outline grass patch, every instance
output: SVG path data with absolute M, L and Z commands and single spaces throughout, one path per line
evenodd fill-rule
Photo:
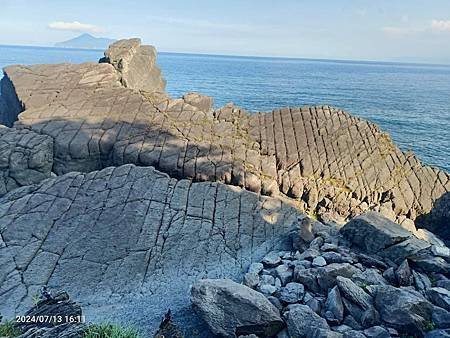
M 139 334 L 137 330 L 131 327 L 122 327 L 117 325 L 111 324 L 91 324 L 87 330 L 83 338 L 142 338 L 140 334 Z
M 22 332 L 16 327 L 12 321 L 6 321 L 8 322 L 0 323 L 0 337 L 6 337 L 11 338 L 19 336 Z

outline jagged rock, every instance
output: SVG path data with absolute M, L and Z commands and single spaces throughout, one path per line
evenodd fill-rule
M 292 281 L 293 275 L 293 269 L 288 266 L 288 265 L 283 264 L 276 267 L 275 271 L 277 276 L 280 280 L 283 286 L 284 286 Z
M 418 335 L 419 337 L 423 337 L 425 330 L 425 323 L 431 320 L 433 306 L 420 293 L 408 288 L 397 288 L 390 286 L 381 286 L 377 288 L 375 299 L 375 308 L 379 311 L 381 318 L 387 325 L 396 329 L 402 334 Z
M 275 335 L 282 329 L 284 325 L 277 309 L 261 294 L 245 286 L 238 284 L 226 279 L 212 280 L 207 279 L 196 282 L 193 286 L 191 292 L 191 299 L 195 310 L 208 325 L 213 333 L 225 337 L 233 337 L 248 334 L 255 334 L 261 337 L 269 337 Z
M 247 191 L 216 183 L 194 183 L 188 180 L 176 180 L 150 167 L 138 167 L 127 165 L 86 174 L 72 173 L 46 180 L 37 185 L 17 189 L 4 196 L 0 202 L 0 311 L 7 319 L 30 308 L 32 294 L 43 285 L 66 290 L 82 304 L 90 319 L 101 321 L 111 317 L 123 322 L 134 321 L 141 323 L 144 330 L 155 332 L 164 312 L 170 307 L 180 324 L 187 330 L 199 322 L 187 309 L 189 302 L 189 287 L 196 279 L 206 276 L 213 278 L 229 277 L 241 281 L 244 270 L 253 262 L 260 261 L 268 251 L 289 249 L 290 224 L 300 215 L 295 209 L 273 198 L 263 197 Z M 230 246 L 235 240 L 242 244 Z M 240 209 L 239 217 L 235 212 Z
M 251 288 L 255 288 L 260 283 L 260 279 L 258 274 L 254 273 L 246 273 L 244 276 L 243 284 Z
M 372 307 L 364 311 L 364 312 L 361 317 L 361 323 L 363 327 L 367 328 L 379 325 L 380 323 L 380 316 L 377 310 Z
M 405 259 L 414 256 L 431 246 L 428 242 L 418 239 L 414 235 L 397 224 L 389 220 L 376 212 L 369 212 L 353 219 L 344 226 L 341 230 L 342 234 L 351 241 L 354 245 L 359 247 L 369 253 L 375 253 L 383 257 L 388 258 L 397 263 L 401 262 Z
M 328 330 L 330 329 L 325 319 L 322 318 L 309 307 L 305 305 L 297 304 L 290 308 L 288 312 L 285 313 L 285 317 L 288 330 L 290 336 L 295 337 L 303 338 L 311 336 L 316 328 Z
M 361 272 L 357 272 L 354 276 L 353 274 L 352 280 L 357 284 L 361 286 L 362 285 L 387 285 L 388 283 L 384 277 L 375 269 L 370 269 L 370 268 Z
M 339 276 L 350 278 L 357 273 L 361 271 L 350 264 L 346 263 L 341 264 L 333 263 L 321 268 L 317 268 L 317 281 L 322 290 L 326 291 L 336 285 L 336 278 Z
M 359 306 L 364 309 L 369 309 L 372 305 L 372 299 L 370 295 L 369 295 L 361 288 L 349 279 L 341 276 L 337 276 L 336 280 L 340 291 L 342 295 L 346 298 Z
M 254 273 L 259 274 L 264 268 L 263 264 L 261 263 L 252 263 L 249 268 L 248 271 L 250 273 Z
M 389 338 L 392 336 L 388 333 L 390 332 L 381 326 L 374 326 L 364 330 L 364 335 L 368 338 Z
M 348 331 L 343 334 L 343 338 L 366 338 L 366 336 L 362 333 L 358 331 L 352 330 L 350 331 Z
M 436 286 L 439 287 L 449 290 L 450 290 L 450 280 L 445 280 L 445 279 L 443 280 L 439 280 L 436 282 Z M 430 281 L 430 286 L 428 287 L 431 287 L 431 283 Z
M 397 281 L 400 286 L 408 286 L 412 285 L 413 281 L 413 278 L 412 273 L 407 260 L 405 259 L 400 265 L 395 272 L 396 278 Z
M 269 267 L 274 267 L 280 264 L 281 262 L 281 257 L 279 252 L 271 251 L 273 252 L 269 252 L 262 260 L 263 264 Z
M 152 46 L 141 45 L 140 39 L 125 39 L 117 41 L 110 45 L 105 53 L 105 57 L 100 61 L 110 63 L 120 74 L 122 84 L 126 87 L 138 90 L 143 90 L 149 92 L 164 92 L 166 83 L 162 76 L 160 69 L 156 64 L 156 49 Z
M 427 291 L 425 290 L 432 287 L 432 284 L 428 276 L 422 273 L 417 272 L 413 270 L 413 274 L 414 284 L 416 288 L 417 289 L 422 292 Z M 436 285 L 439 286 L 439 285 L 440 284 Z
M 449 273 L 449 265 L 443 258 L 439 257 L 432 257 L 426 256 L 422 257 L 418 256 L 420 257 L 415 257 L 411 258 L 411 262 L 413 267 L 417 269 L 426 273 Z
M 199 94 L 200 93 L 188 93 L 184 95 L 183 95 L 182 99 L 188 104 L 195 107 L 199 110 L 205 112 L 212 110 L 214 102 L 213 98 Z
M 427 295 L 431 302 L 436 305 L 447 310 L 448 311 L 450 311 L 450 291 L 446 289 L 437 287 L 432 287 L 434 288 L 429 288 L 427 291 Z
M 449 328 L 450 326 L 450 312 L 440 307 L 436 306 L 434 307 L 433 308 L 432 317 L 432 321 L 436 326 L 438 328 Z
M 283 302 L 289 304 L 300 302 L 303 298 L 305 290 L 303 285 L 299 283 L 291 282 L 286 285 L 286 286 L 281 288 L 280 293 L 279 299 Z
M 343 322 L 344 316 L 344 306 L 342 300 L 341 295 L 337 286 L 335 286 L 335 287 L 329 290 L 327 300 L 325 305 L 326 311 L 331 313 L 334 319 L 339 323 Z
M 53 140 L 50 136 L 41 135 L 31 131 L 8 128 L 0 125 L 0 196 L 12 190 L 22 186 L 31 185 L 50 177 L 53 163 Z
M 425 335 L 425 338 L 450 338 L 450 329 L 446 330 L 433 330 L 429 332 Z
M 314 329 L 309 337 L 314 338 L 342 338 L 343 336 L 344 335 L 338 332 L 334 332 L 334 331 L 321 328 L 317 328 L 315 329 Z
M 395 271 L 396 270 L 392 267 L 389 268 L 383 272 L 382 276 L 391 284 L 393 285 L 397 285 L 398 284 L 397 277 Z

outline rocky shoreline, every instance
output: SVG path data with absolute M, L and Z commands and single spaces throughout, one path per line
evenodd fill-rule
M 383 337 L 408 335 L 418 337 L 445 337 L 450 326 L 450 287 L 448 269 L 450 251 L 444 243 L 449 239 L 450 174 L 422 164 L 413 154 L 403 152 L 375 125 L 332 107 L 285 108 L 268 113 L 251 114 L 232 104 L 214 110 L 212 98 L 191 92 L 176 100 L 164 92 L 165 82 L 156 63 L 156 50 L 135 39 L 114 42 L 99 63 L 23 66 L 6 66 L 1 84 L 2 109 L 0 135 L 0 313 L 8 319 L 32 307 L 32 297 L 43 287 L 65 291 L 79 303 L 90 322 L 113 321 L 138 326 L 147 336 L 156 332 L 163 314 L 170 308 L 170 316 L 186 337 L 238 336 L 279 337 Z

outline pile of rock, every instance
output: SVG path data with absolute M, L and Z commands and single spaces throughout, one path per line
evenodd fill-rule
M 215 333 L 225 337 L 232 337 L 247 334 L 254 334 L 258 337 L 323 337 L 343 337 L 347 338 L 412 336 L 417 337 L 450 337 L 450 281 L 448 271 L 450 258 L 449 249 L 440 241 L 431 235 L 425 239 L 419 238 L 377 213 L 371 212 L 349 221 L 339 232 L 333 227 L 328 227 L 314 221 L 303 221 L 298 232 L 293 233 L 294 244 L 299 250 L 291 252 L 271 252 L 264 257 L 261 263 L 253 263 L 244 277 L 243 285 L 227 281 L 202 280 L 192 287 L 192 301 L 195 309 Z M 309 225 L 313 227 L 309 236 L 303 229 Z

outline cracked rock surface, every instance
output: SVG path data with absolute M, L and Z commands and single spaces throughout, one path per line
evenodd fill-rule
M 4 127 L 0 125 L 0 197 L 9 191 L 19 187 L 38 183 L 44 179 L 49 178 L 51 174 L 53 162 L 53 139 L 48 136 L 39 134 L 25 129 L 19 130 Z
M 270 250 L 287 246 L 289 229 L 299 215 L 295 209 L 276 199 L 260 196 L 247 191 L 217 183 L 193 183 L 187 180 L 176 180 L 150 167 L 138 167 L 125 165 L 87 174 L 71 173 L 44 181 L 40 184 L 17 189 L 0 199 L 0 313 L 7 317 L 30 307 L 32 297 L 44 284 L 55 290 L 64 289 L 82 304 L 88 320 L 111 318 L 124 322 L 133 321 L 138 325 L 155 329 L 163 313 L 170 307 L 175 316 L 186 323 L 191 315 L 189 307 L 189 285 L 199 278 L 239 278 L 252 261 L 261 259 Z
M 449 174 L 433 167 L 425 166 L 411 153 L 404 153 L 375 125 L 335 108 L 324 106 L 279 109 L 272 112 L 251 114 L 231 104 L 216 110 L 211 109 L 212 101 L 206 97 L 187 95 L 180 99 L 172 99 L 162 92 L 163 85 L 148 86 L 146 79 L 136 78 L 133 74 L 145 74 L 158 83 L 162 82 L 160 74 L 145 71 L 156 67 L 154 50 L 141 45 L 137 39 L 119 41 L 108 49 L 101 64 L 17 66 L 6 67 L 2 87 L 2 94 L 18 119 L 15 127 L 28 129 L 54 138 L 54 173 L 61 174 L 76 170 L 86 172 L 129 163 L 144 166 L 152 166 L 175 177 L 218 182 L 244 187 L 249 190 L 267 195 L 283 194 L 298 200 L 300 209 L 317 214 L 324 221 L 334 220 L 340 222 L 369 210 L 377 211 L 408 228 L 416 218 L 423 225 L 430 225 L 427 216 L 433 208 L 450 190 Z M 444 223 L 442 213 L 436 213 L 439 222 Z M 4 116 L 10 123 L 11 116 Z

